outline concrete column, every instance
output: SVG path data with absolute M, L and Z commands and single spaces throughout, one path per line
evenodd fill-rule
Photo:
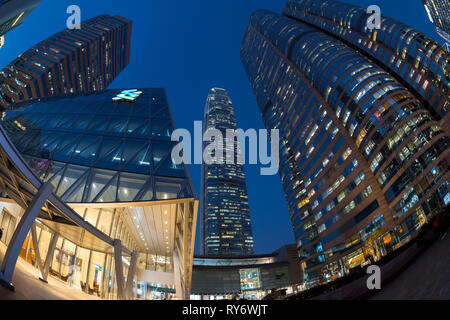
M 117 296 L 119 300 L 121 300 L 125 299 L 124 290 L 124 282 L 122 256 L 122 244 L 121 240 L 115 238 L 114 243 L 114 249 L 115 269 L 116 273 L 117 291 Z
M 16 264 L 22 247 L 27 235 L 45 203 L 48 199 L 54 187 L 51 183 L 45 183 L 40 189 L 29 205 L 16 228 L 4 257 L 4 258 L 0 267 L 0 283 L 11 290 L 14 290 L 12 280 Z
M 134 299 L 133 288 L 133 281 L 135 277 L 138 254 L 138 252 L 134 250 L 131 256 L 131 260 L 127 276 L 126 291 L 126 297 L 129 301 L 130 300 Z

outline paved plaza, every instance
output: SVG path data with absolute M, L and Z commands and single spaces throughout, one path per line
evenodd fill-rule
M 416 300 L 431 299 L 450 300 L 450 236 L 448 233 L 435 243 L 416 260 L 403 272 L 396 278 L 384 287 L 382 291 L 372 296 L 370 300 Z M 70 288 L 64 283 L 50 276 L 48 285 L 38 280 L 39 274 L 38 270 L 20 258 L 19 258 L 13 280 L 15 287 L 14 293 L 0 285 L 0 300 L 99 300 L 99 297 L 90 295 L 84 293 L 78 288 Z M 0 257 L 3 257 L 5 250 L 4 246 L 0 244 Z
M 39 280 L 39 270 L 23 260 L 19 257 L 13 279 L 13 283 L 15 287 L 15 291 L 13 292 L 0 285 L 0 300 L 98 300 L 101 298 L 84 293 L 78 288 L 71 288 L 61 281 L 49 276 L 47 285 Z M 6 249 L 4 245 L 0 243 L 0 256 L 2 260 Z
M 379 300 L 450 300 L 450 234 L 448 233 L 436 242 L 421 255 L 405 270 L 396 278 L 385 286 L 380 292 L 372 296 L 370 299 Z

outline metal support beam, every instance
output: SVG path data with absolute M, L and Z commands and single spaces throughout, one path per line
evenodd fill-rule
M 33 245 L 35 253 L 35 266 L 37 265 L 38 268 L 40 272 L 40 276 L 42 276 L 42 263 L 40 255 L 39 244 L 39 240 L 37 236 L 36 226 L 34 223 L 33 226 L 31 228 L 31 235 L 33 243 Z
M 45 183 L 40 189 L 29 205 L 22 217 L 13 235 L 0 267 L 0 283 L 11 290 L 15 290 L 12 284 L 12 280 L 16 264 L 21 250 L 26 237 L 42 208 L 50 196 L 53 190 L 53 185 L 50 183 Z
M 119 300 L 121 300 L 125 299 L 124 290 L 124 282 L 122 258 L 122 244 L 121 240 L 115 238 L 114 243 L 114 248 L 115 270 L 116 274 L 117 290 L 117 296 Z
M 138 253 L 137 251 L 133 251 L 131 256 L 131 260 L 130 265 L 128 271 L 126 287 L 126 297 L 129 301 L 134 299 L 133 288 L 133 281 L 135 276 L 137 263 Z
M 176 293 L 176 297 L 181 300 L 184 300 L 184 295 L 183 288 L 181 282 L 181 272 L 182 274 L 180 263 L 180 259 L 178 255 L 177 249 L 175 249 L 173 253 L 174 274 L 175 284 Z
M 40 274 L 39 279 L 44 282 L 48 283 L 47 279 L 48 279 L 49 268 L 53 259 L 55 249 L 58 238 L 58 234 L 53 234 L 50 242 L 49 247 L 44 265 L 42 265 L 42 261 L 40 255 L 39 243 L 38 243 L 36 227 L 34 223 L 31 229 L 32 240 L 35 252 L 36 261 Z
M 47 283 L 48 275 L 50 266 L 53 260 L 54 255 L 54 251 L 56 247 L 57 241 L 59 237 L 57 233 L 53 234 L 50 242 L 49 247 L 44 265 L 41 270 L 41 275 L 39 279 L 44 282 Z

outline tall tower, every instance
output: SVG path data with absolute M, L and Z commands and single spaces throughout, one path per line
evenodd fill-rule
M 447 0 L 422 0 L 423 5 L 424 5 L 429 18 L 432 23 L 436 26 L 438 34 L 448 42 L 450 42 L 450 2 Z
M 280 176 L 287 200 L 306 282 L 318 283 L 339 277 L 349 270 L 369 260 L 376 261 L 385 253 L 396 248 L 416 235 L 419 228 L 450 203 L 449 182 L 449 138 L 443 127 L 448 128 L 449 84 L 449 54 L 438 44 L 417 31 L 395 20 L 383 15 L 381 29 L 369 30 L 366 21 L 370 18 L 365 9 L 339 2 L 319 0 L 289 0 L 282 15 L 268 11 L 257 11 L 252 15 L 243 39 L 241 58 L 254 91 L 266 128 L 280 130 Z
M 226 164 L 225 151 L 223 157 L 223 164 L 214 163 L 210 164 L 202 163 L 201 224 L 202 252 L 205 255 L 252 255 L 254 246 L 244 169 L 236 160 L 233 164 Z M 236 130 L 236 121 L 231 100 L 227 92 L 223 89 L 215 88 L 210 91 L 207 99 L 205 113 L 204 132 L 211 128 L 220 130 L 225 140 L 227 129 Z M 234 153 L 236 156 L 239 149 L 236 139 L 234 145 Z
M 129 63 L 132 22 L 119 16 L 102 15 L 83 22 L 80 30 L 64 30 L 39 43 L 18 57 L 0 72 L 0 109 L 6 109 L 14 103 L 65 94 L 86 94 L 104 90 Z
M 0 0 L 0 37 L 4 36 L 7 33 L 18 26 L 22 24 L 22 23 L 36 7 L 40 4 L 41 0 L 8 0 L 10 1 Z

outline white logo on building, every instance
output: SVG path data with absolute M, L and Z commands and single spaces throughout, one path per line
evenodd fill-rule
M 129 90 L 125 90 L 113 97 L 113 102 L 128 102 L 133 103 L 144 93 L 141 91 L 136 90 L 138 89 L 133 89 Z

